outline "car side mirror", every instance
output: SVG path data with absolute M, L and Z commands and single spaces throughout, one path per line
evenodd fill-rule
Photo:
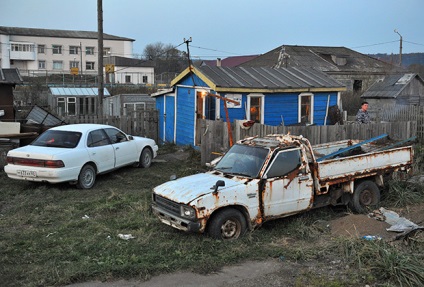
M 128 139 L 131 140 L 133 140 L 134 139 L 132 135 L 128 135 Z
M 221 180 L 218 180 L 215 185 L 210 188 L 214 190 L 213 193 L 216 194 L 218 190 L 218 187 L 223 186 L 225 186 L 225 181 Z

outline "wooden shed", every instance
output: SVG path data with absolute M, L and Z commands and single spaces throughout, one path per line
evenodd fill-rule
M 17 84 L 22 84 L 23 80 L 17 68 L 11 69 L 0 69 L 0 121 L 15 121 L 14 100 L 13 90 Z

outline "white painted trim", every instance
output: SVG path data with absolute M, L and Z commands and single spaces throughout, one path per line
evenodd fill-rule
M 310 96 L 311 98 L 311 125 L 314 124 L 314 94 L 312 93 L 302 93 L 298 95 L 298 123 L 302 122 L 301 121 L 301 97 L 304 96 Z
M 247 99 L 246 110 L 244 111 L 248 111 L 246 113 L 246 119 L 249 120 L 250 120 L 250 99 L 253 97 L 257 97 L 261 98 L 261 115 L 260 124 L 264 124 L 264 118 L 265 110 L 264 112 L 265 101 L 265 97 L 263 94 L 253 93 L 252 93 L 247 95 Z

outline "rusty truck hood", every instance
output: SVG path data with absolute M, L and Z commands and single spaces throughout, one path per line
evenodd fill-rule
M 226 183 L 224 187 L 219 187 L 218 191 L 221 192 L 237 185 L 242 185 L 247 180 L 240 177 L 226 178 L 218 174 L 214 174 L 211 172 L 206 173 L 201 173 L 181 178 L 171 181 L 169 181 L 154 188 L 154 193 L 178 203 L 187 204 L 193 200 L 203 195 L 211 193 L 214 191 L 212 188 L 218 180 L 222 180 Z

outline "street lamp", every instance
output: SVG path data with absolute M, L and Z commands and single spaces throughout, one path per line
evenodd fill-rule
M 398 34 L 400 37 L 400 44 L 399 59 L 399 66 L 402 66 L 402 38 L 401 34 L 396 30 L 398 29 L 395 29 L 394 32 Z

